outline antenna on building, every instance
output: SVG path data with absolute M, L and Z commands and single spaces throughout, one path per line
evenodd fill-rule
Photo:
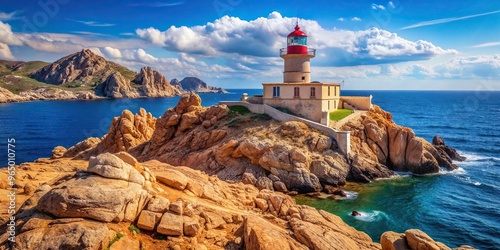
M 343 79 L 341 82 L 341 86 L 344 87 L 344 83 L 345 83 Z

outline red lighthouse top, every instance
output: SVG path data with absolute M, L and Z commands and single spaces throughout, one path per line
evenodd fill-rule
M 296 29 L 287 36 L 288 37 L 298 36 L 303 37 L 307 37 L 307 35 L 302 31 L 298 25 L 297 23 L 294 29 Z
M 298 25 L 297 23 L 294 31 L 290 33 L 287 37 L 287 54 L 308 54 L 307 41 L 307 35 L 302 31 Z

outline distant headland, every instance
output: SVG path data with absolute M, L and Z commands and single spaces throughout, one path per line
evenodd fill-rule
M 64 57 L 51 64 L 39 61 L 27 62 L 14 62 L 0 60 L 0 103 L 11 102 L 18 102 L 38 100 L 91 100 L 109 98 L 167 97 L 180 95 L 185 92 L 210 93 L 228 93 L 224 89 L 211 86 L 196 77 L 187 77 L 182 80 L 173 79 L 169 82 L 161 73 L 149 67 L 142 67 L 139 73 L 134 72 L 123 66 L 107 60 L 87 49 Z

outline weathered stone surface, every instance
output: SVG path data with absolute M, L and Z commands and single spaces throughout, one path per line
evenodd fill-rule
M 108 229 L 105 224 L 97 222 L 84 220 L 80 221 L 66 223 L 62 222 L 56 223 L 49 223 L 46 225 L 26 231 L 16 236 L 15 242 L 13 249 L 24 249 L 28 250 L 43 249 L 94 249 L 96 250 L 105 248 L 108 244 L 106 237 L 108 234 Z
M 197 220 L 187 217 L 183 217 L 184 219 L 183 229 L 184 235 L 188 236 L 193 237 L 197 235 L 200 228 L 200 226 Z
M 252 216 L 247 216 L 244 221 L 244 232 L 243 236 L 245 244 L 245 248 L 251 250 L 268 250 L 266 249 L 273 250 L 278 249 L 282 250 L 297 249 L 308 249 L 307 247 L 299 243 L 294 239 L 289 236 L 287 232 L 280 228 L 260 218 Z
M 443 244 L 439 242 L 435 242 L 432 238 L 425 233 L 417 229 L 410 229 L 405 232 L 405 234 L 407 243 L 410 249 L 429 250 L 450 250 L 452 249 Z
M 67 151 L 68 150 L 64 147 L 60 146 L 56 146 L 52 151 L 52 154 L 51 159 L 55 159 L 63 157 L 64 155 Z
M 139 240 L 132 237 L 126 236 L 125 236 L 121 238 L 113 244 L 111 246 L 109 249 L 110 250 L 121 250 L 125 249 L 130 250 L 141 250 L 141 243 Z
M 167 198 L 160 196 L 155 196 L 157 197 L 153 197 L 150 201 L 147 206 L 147 210 L 158 213 L 163 213 L 169 210 L 170 202 Z
M 173 87 L 166 79 L 162 74 L 157 71 L 152 69 L 149 67 L 142 67 L 139 73 L 134 80 L 134 82 L 141 85 L 141 90 L 145 96 L 152 97 L 165 97 L 179 95 L 182 93 L 178 89 Z
M 179 199 L 174 202 L 171 203 L 169 207 L 169 210 L 177 214 L 182 215 L 183 213 L 183 201 Z
M 279 192 L 284 192 L 282 193 L 288 192 L 288 190 L 286 186 L 283 182 L 279 181 L 274 181 L 276 182 L 273 182 L 274 191 L 275 190 Z
M 188 179 L 185 175 L 178 171 L 171 169 L 166 169 L 156 175 L 156 179 L 160 182 L 166 185 L 174 188 L 180 190 L 184 190 L 186 187 L 188 183 Z
M 242 176 L 241 182 L 245 184 L 248 184 L 255 185 L 257 181 L 257 179 L 256 179 L 254 174 L 250 173 L 244 173 Z
M 105 153 L 89 159 L 89 166 L 87 171 L 101 176 L 107 178 L 122 180 L 139 184 L 139 185 L 143 185 L 146 179 L 132 166 L 126 163 L 118 157 L 109 153 Z
M 268 208 L 268 205 L 267 200 L 260 198 L 255 198 L 254 201 L 257 207 L 261 209 L 264 212 L 266 212 Z
M 71 158 L 73 157 L 78 158 L 91 150 L 97 146 L 101 141 L 99 138 L 91 137 L 90 137 L 86 139 L 69 148 L 64 154 L 63 157 Z
M 129 79 L 127 79 L 120 74 L 120 72 L 114 72 L 106 78 L 107 79 L 95 88 L 101 91 L 104 96 L 114 98 L 132 98 L 139 97 L 140 95 L 135 88 L 132 87 Z
M 274 190 L 273 186 L 273 182 L 267 177 L 263 176 L 256 180 L 255 186 L 260 190 L 263 189 Z
M 157 228 L 157 232 L 168 236 L 181 236 L 183 233 L 183 219 L 181 216 L 172 214 L 167 212 L 163 215 L 159 224 Z
M 399 234 L 391 231 L 387 231 L 381 235 L 380 241 L 382 248 L 382 250 L 410 250 L 410 249 L 407 244 L 406 239 L 404 234 Z
M 137 227 L 141 229 L 152 231 L 158 223 L 162 217 L 162 213 L 157 213 L 146 210 L 142 210 L 142 211 L 137 221 Z

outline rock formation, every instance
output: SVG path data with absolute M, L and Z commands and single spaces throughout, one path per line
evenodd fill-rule
M 381 238 L 382 245 L 374 242 L 368 235 L 345 224 L 338 216 L 303 205 L 297 205 L 290 196 L 265 189 L 259 190 L 252 185 L 240 183 L 228 183 L 187 167 L 176 167 L 154 160 L 140 163 L 129 154 L 123 152 L 114 154 L 106 153 L 92 157 L 90 161 L 72 160 L 67 158 L 53 159 L 40 159 L 33 163 L 25 163 L 18 167 L 19 186 L 33 185 L 34 194 L 17 191 L 16 234 L 15 243 L 9 241 L 6 223 L 11 215 L 1 210 L 0 221 L 0 249 L 124 249 L 274 249 L 278 247 L 284 249 L 407 249 L 390 247 L 400 238 L 410 247 L 419 246 L 433 247 L 438 245 L 442 249 L 450 249 L 417 230 L 408 230 L 404 238 L 391 232 L 385 233 Z M 0 200 L 3 204 L 8 198 L 6 189 L 2 188 L 0 192 Z M 2 169 L 0 175 L 7 175 L 7 171 Z M 473 249 L 465 246 L 459 249 Z
M 132 87 L 130 81 L 122 76 L 119 72 L 115 72 L 108 76 L 107 79 L 96 87 L 96 90 L 104 95 L 104 96 L 114 98 L 132 98 L 139 97 L 139 94 L 136 89 Z
M 476 248 L 465 245 L 452 249 L 444 244 L 443 243 L 434 241 L 430 236 L 420 230 L 416 229 L 408 229 L 404 234 L 400 234 L 390 231 L 386 232 L 381 235 L 380 241 L 382 250 L 386 250 L 425 249 L 453 250 L 472 250 Z
M 417 174 L 437 173 L 441 167 L 451 170 L 458 168 L 452 162 L 449 157 L 444 156 L 432 145 L 423 139 L 415 136 L 414 132 L 411 129 L 395 124 L 390 113 L 384 111 L 375 105 L 368 113 L 351 120 L 342 126 L 341 129 L 351 131 L 351 148 L 353 159 L 354 174 L 358 174 L 365 177 L 369 180 L 373 173 L 373 169 L 369 166 L 376 166 L 376 169 L 382 169 L 386 166 L 391 169 L 397 171 L 408 171 Z
M 445 145 L 445 143 L 443 139 L 435 135 L 432 141 L 432 144 L 439 152 L 442 156 L 446 157 L 446 156 L 450 158 L 451 160 L 462 161 L 466 160 L 466 157 L 462 156 L 454 149 L 450 147 Z
M 0 87 L 0 103 L 19 102 L 25 101 L 25 98 L 22 97 L 18 95 L 14 94 L 8 90 L 4 88 Z
M 188 92 L 205 93 L 227 93 L 227 91 L 223 89 L 223 88 L 210 86 L 206 83 L 200 79 L 195 77 L 185 77 L 184 79 L 180 81 L 176 79 L 175 78 L 171 80 L 171 84 L 175 87 L 179 88 L 184 91 Z
M 153 97 L 161 97 L 179 95 L 181 92 L 170 84 L 162 74 L 155 70 L 153 70 L 149 67 L 143 67 L 140 72 L 136 77 L 134 81 L 137 84 L 141 85 L 141 90 L 144 96 Z
M 84 85 L 95 86 L 103 81 L 116 70 L 113 68 L 121 68 L 126 71 L 126 68 L 125 68 L 113 63 L 107 61 L 102 57 L 87 49 L 82 50 L 82 51 L 72 54 L 60 59 L 53 63 L 44 67 L 31 75 L 35 79 L 41 82 L 58 85 L 77 81 Z
M 394 174 L 391 169 L 399 171 L 410 171 L 416 174 L 436 173 L 440 166 L 455 168 L 451 161 L 441 155 L 433 146 L 422 139 L 416 137 L 410 129 L 395 125 L 390 114 L 376 107 L 367 114 L 344 125 L 352 131 L 351 144 L 353 153 L 347 157 L 341 154 L 334 140 L 308 128 L 305 124 L 298 122 L 289 122 L 279 123 L 266 116 L 249 113 L 241 114 L 223 105 L 214 106 L 206 108 L 201 106 L 201 99 L 195 94 L 188 94 L 182 97 L 176 107 L 169 109 L 156 121 L 143 110 L 135 117 L 128 111 L 124 111 L 121 117 L 114 119 L 107 135 L 93 147 L 84 147 L 85 153 L 77 153 L 73 148 L 71 155 L 85 159 L 100 153 L 126 151 L 137 157 L 140 161 L 157 160 L 174 165 L 183 165 L 206 172 L 228 181 L 240 181 L 254 185 L 260 190 L 264 189 L 303 193 L 316 192 L 342 186 L 348 181 L 356 181 L 367 182 L 379 177 L 388 177 Z

